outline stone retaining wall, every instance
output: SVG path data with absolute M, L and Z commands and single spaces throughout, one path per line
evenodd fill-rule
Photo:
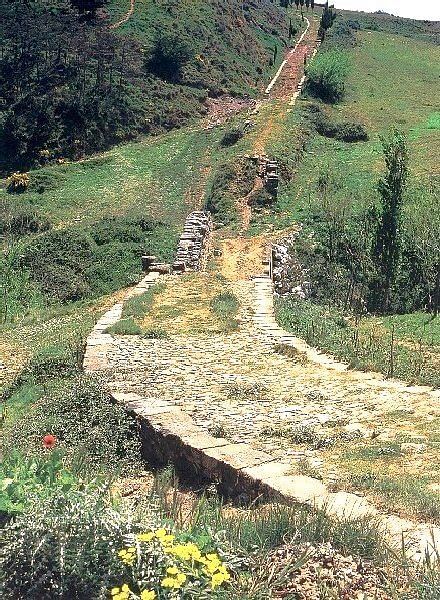
M 286 460 L 278 459 L 268 453 L 254 448 L 248 443 L 233 443 L 225 438 L 212 436 L 196 424 L 192 418 L 177 406 L 163 399 L 134 391 L 123 392 L 114 384 L 109 384 L 109 391 L 115 401 L 124 405 L 137 419 L 139 423 L 144 457 L 152 464 L 160 467 L 172 463 L 179 475 L 186 479 L 214 482 L 221 493 L 248 501 L 259 497 L 282 500 L 289 503 L 300 503 L 324 509 L 330 516 L 345 519 L 371 518 L 382 528 L 389 542 L 399 549 L 404 538 L 413 559 L 420 560 L 427 552 L 434 555 L 433 544 L 440 542 L 440 528 L 430 524 L 419 524 L 394 516 L 381 513 L 365 498 L 346 492 L 330 492 L 320 480 L 308 476 L 292 474 L 292 464 Z M 268 275 L 255 278 L 256 306 L 253 318 L 256 330 L 280 342 L 297 347 L 300 341 L 309 359 L 318 362 L 323 368 L 342 369 L 346 367 L 308 348 L 306 344 L 284 331 L 276 324 L 273 311 L 273 284 Z M 98 322 L 88 338 L 84 366 L 86 372 L 98 374 L 105 381 L 112 381 L 108 357 L 115 351 L 115 339 L 105 331 L 120 318 L 123 304 L 119 303 L 107 312 Z M 141 294 L 157 281 L 158 272 L 148 274 L 137 287 L 129 292 L 128 296 Z
M 213 225 L 211 213 L 207 211 L 194 211 L 187 216 L 183 232 L 180 238 L 176 255 L 175 261 L 173 265 L 173 270 L 182 272 L 187 270 L 198 271 L 205 268 L 209 250 L 211 234 L 213 229 Z

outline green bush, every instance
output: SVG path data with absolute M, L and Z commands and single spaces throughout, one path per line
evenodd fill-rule
M 118 558 L 118 551 L 123 545 L 124 536 L 130 531 L 121 516 L 105 504 L 105 494 L 86 491 L 71 491 L 67 493 L 60 492 L 33 504 L 31 508 L 3 529 L 0 545 L 0 591 L 2 597 L 17 600 L 48 600 L 53 597 L 62 600 L 105 599 L 111 587 L 124 576 L 123 564 Z
M 307 69 L 307 82 L 306 89 L 309 94 L 326 102 L 331 103 L 335 103 L 341 101 L 345 94 L 345 83 L 349 70 L 349 63 L 347 55 L 343 52 L 333 50 L 331 51 L 319 53 Z
M 147 64 L 148 70 L 153 73 L 166 80 L 173 81 L 179 80 L 183 67 L 194 57 L 195 53 L 190 44 L 183 39 L 181 35 L 162 33 L 160 37 L 156 40 Z
M 74 464 L 81 459 L 85 464 L 83 468 L 98 471 L 108 471 L 113 472 L 119 469 L 129 471 L 141 466 L 140 444 L 136 420 L 127 414 L 123 407 L 115 403 L 109 394 L 93 378 L 80 375 L 70 381 L 65 380 L 55 387 L 38 401 L 18 420 L 5 427 L 3 434 L 2 445 L 4 449 L 14 447 L 29 455 L 39 454 L 41 450 L 41 440 L 45 434 L 50 433 L 57 437 L 59 446 L 65 452 L 67 464 Z
M 165 339 L 169 336 L 166 330 L 159 328 L 152 328 L 145 330 L 143 333 L 143 337 L 147 339 Z
M 70 377 L 79 372 L 81 364 L 81 349 L 66 345 L 60 344 L 55 344 L 44 347 L 34 354 L 26 364 L 19 378 L 20 383 L 27 382 L 44 383 L 51 379 L 56 379 L 60 377 Z
M 46 231 L 50 228 L 50 221 L 45 217 L 35 208 L 27 204 L 12 200 L 14 201 L 4 201 L 0 203 L 0 234 L 7 235 L 21 236 Z
M 359 123 L 347 122 L 333 122 L 324 112 L 320 111 L 316 113 L 312 113 L 312 117 L 317 131 L 319 134 L 329 138 L 333 138 L 340 141 L 351 142 L 365 141 L 368 140 L 368 135 L 364 126 Z
M 23 173 L 15 172 L 7 179 L 6 188 L 9 193 L 23 193 L 28 189 L 30 181 L 29 175 L 27 173 Z

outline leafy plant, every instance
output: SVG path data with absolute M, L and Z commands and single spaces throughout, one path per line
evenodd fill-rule
M 9 193 L 21 193 L 27 190 L 30 182 L 30 178 L 28 173 L 23 173 L 15 172 L 7 179 L 7 183 L 6 188 Z
M 132 317 L 129 317 L 118 321 L 106 329 L 105 332 L 114 335 L 141 335 L 142 331 L 141 327 L 136 323 Z
M 84 463 L 84 469 L 93 472 L 112 472 L 120 470 L 129 471 L 141 466 L 140 445 L 136 420 L 128 415 L 122 406 L 116 404 L 110 396 L 95 379 L 81 375 L 71 380 L 65 380 L 56 385 L 48 394 L 43 397 L 15 422 L 6 426 L 3 434 L 2 445 L 5 449 L 15 447 L 28 455 L 38 455 L 41 451 L 41 440 L 48 431 L 57 437 L 59 446 L 65 453 L 66 464 L 75 464 L 79 461 Z

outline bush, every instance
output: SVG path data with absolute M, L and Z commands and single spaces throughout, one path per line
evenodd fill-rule
M 0 234 L 8 234 L 17 236 L 21 236 L 46 231 L 50 228 L 50 221 L 39 213 L 40 212 L 31 206 L 24 204 L 19 204 L 16 202 L 3 201 L 0 205 Z
M 29 409 L 25 415 L 4 429 L 2 444 L 5 449 L 14 447 L 26 454 L 33 455 L 41 453 L 41 440 L 48 432 L 57 437 L 60 448 L 65 452 L 66 462 L 72 464 L 79 460 L 85 460 L 85 466 L 93 471 L 114 471 L 120 469 L 128 471 L 141 466 L 140 444 L 137 424 L 134 418 L 128 415 L 123 407 L 115 403 L 111 396 L 91 377 L 79 376 L 70 381 L 61 383 Z
M 9 193 L 23 193 L 28 189 L 30 181 L 29 175 L 26 173 L 14 172 L 7 180 L 6 188 Z
M 307 67 L 307 83 L 306 90 L 313 96 L 319 98 L 325 102 L 334 103 L 341 101 L 345 94 L 345 82 L 349 69 L 349 64 L 347 55 L 342 52 L 334 50 L 318 54 L 314 61 Z
M 231 146 L 238 142 L 244 135 L 244 131 L 239 127 L 235 127 L 225 133 L 220 143 L 222 146 L 227 147 Z
M 54 344 L 45 347 L 36 352 L 26 364 L 19 378 L 20 383 L 27 382 L 44 383 L 51 379 L 55 379 L 61 376 L 66 377 L 70 377 L 79 372 L 81 359 L 78 350 L 80 349 L 72 346 Z
M 174 81 L 179 80 L 183 67 L 193 58 L 195 53 L 188 43 L 183 40 L 181 35 L 171 34 L 162 34 L 156 41 L 147 64 L 147 68 L 153 73 L 166 80 Z
M 0 548 L 0 591 L 2 597 L 18 600 L 48 600 L 53 597 L 62 600 L 77 600 L 106 598 L 109 590 L 124 574 L 123 563 L 117 558 L 117 552 L 123 545 L 123 540 L 129 529 L 119 514 L 107 506 L 104 499 L 106 495 L 89 492 L 71 491 L 67 494 L 61 492 L 36 503 L 14 522 L 4 528 Z
M 351 142 L 365 141 L 368 140 L 368 135 L 366 129 L 362 124 L 350 122 L 333 122 L 323 111 L 317 110 L 319 111 L 311 111 L 312 116 L 317 132 L 323 136 L 336 139 L 340 141 Z
M 79 483 L 73 473 L 65 469 L 62 462 L 62 455 L 58 450 L 52 450 L 47 456 L 31 457 L 25 457 L 21 453 L 14 451 L 4 454 L 0 469 L 0 518 L 3 520 L 20 513 L 30 504 L 35 497 L 42 498 L 47 498 L 57 490 L 65 493 Z

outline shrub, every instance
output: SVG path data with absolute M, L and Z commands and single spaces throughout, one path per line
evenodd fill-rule
M 244 130 L 238 127 L 236 127 L 224 133 L 225 134 L 220 142 L 222 146 L 227 147 L 231 146 L 238 142 L 244 135 Z
M 180 35 L 172 34 L 162 34 L 156 41 L 147 64 L 147 68 L 153 73 L 166 80 L 175 81 L 180 78 L 182 69 L 194 56 L 195 52 L 191 47 Z
M 349 66 L 347 54 L 334 50 L 320 53 L 310 65 L 307 70 L 307 77 L 308 77 L 306 89 L 313 96 L 319 98 L 325 102 L 334 103 L 341 101 L 345 94 L 345 81 L 348 74 Z
M 211 596 L 212 591 L 224 585 L 231 578 L 226 566 L 215 552 L 204 554 L 197 544 L 192 541 L 181 541 L 172 533 L 163 528 L 153 531 L 147 531 L 128 540 L 130 546 L 121 550 L 119 554 L 121 560 L 128 568 L 130 575 L 130 583 L 128 587 L 138 597 L 149 599 L 158 598 L 202 598 Z M 121 585 L 116 593 L 123 591 Z
M 92 262 L 93 252 L 95 244 L 90 235 L 86 231 L 71 229 L 46 232 L 37 238 L 26 243 L 23 248 L 21 261 L 21 265 L 29 270 L 33 279 L 38 282 L 45 293 L 62 301 L 73 301 L 85 297 L 90 291 L 88 284 L 83 276 L 86 269 Z
M 20 193 L 24 192 L 28 189 L 30 181 L 30 176 L 26 173 L 14 172 L 7 180 L 6 188 L 9 193 Z
M 368 135 L 366 129 L 362 124 L 350 122 L 333 122 L 322 110 L 317 112 L 312 112 L 312 116 L 317 132 L 323 136 L 347 142 L 355 142 L 368 140 Z
M 129 529 L 120 515 L 106 505 L 105 495 L 86 491 L 71 491 L 67 494 L 61 492 L 37 502 L 26 512 L 4 528 L 0 545 L 0 589 L 2 597 L 20 600 L 48 600 L 53 597 L 62 600 L 82 600 L 86 598 L 106 598 L 109 589 L 124 575 L 123 565 L 118 559 L 117 554 Z
M 46 231 L 50 228 L 50 221 L 45 217 L 40 214 L 38 210 L 28 205 L 19 204 L 16 202 L 3 201 L 0 205 L 0 234 L 9 234 L 19 236 Z
M 123 407 L 115 403 L 111 396 L 101 388 L 97 381 L 90 377 L 78 376 L 71 381 L 63 381 L 28 410 L 26 414 L 4 429 L 2 444 L 4 448 L 15 447 L 30 456 L 41 453 L 41 440 L 45 434 L 49 432 L 57 437 L 60 448 L 64 451 L 67 463 L 73 464 L 80 459 L 85 461 L 85 468 L 98 471 L 133 470 L 141 465 L 140 448 L 137 423 L 134 418 L 127 414 Z
M 223 325 L 226 330 L 236 330 L 238 327 L 238 322 L 235 318 L 237 314 L 240 304 L 238 299 L 232 292 L 224 292 L 213 298 L 210 305 L 212 310 L 221 320 Z
M 34 497 L 47 498 L 57 490 L 66 492 L 78 484 L 76 477 L 69 471 L 64 468 L 62 460 L 62 454 L 55 449 L 44 456 L 32 457 L 27 457 L 14 450 L 4 455 L 0 467 L 0 517 L 8 517 L 21 513 L 31 502 Z
M 169 336 L 168 335 L 167 331 L 161 328 L 152 328 L 145 330 L 143 334 L 143 337 L 149 339 L 165 339 Z
M 32 356 L 26 364 L 19 378 L 19 383 L 28 382 L 44 383 L 51 379 L 55 379 L 61 376 L 66 377 L 70 377 L 79 372 L 80 366 L 80 359 L 76 348 L 66 345 L 55 345 L 49 345 L 41 349 Z

